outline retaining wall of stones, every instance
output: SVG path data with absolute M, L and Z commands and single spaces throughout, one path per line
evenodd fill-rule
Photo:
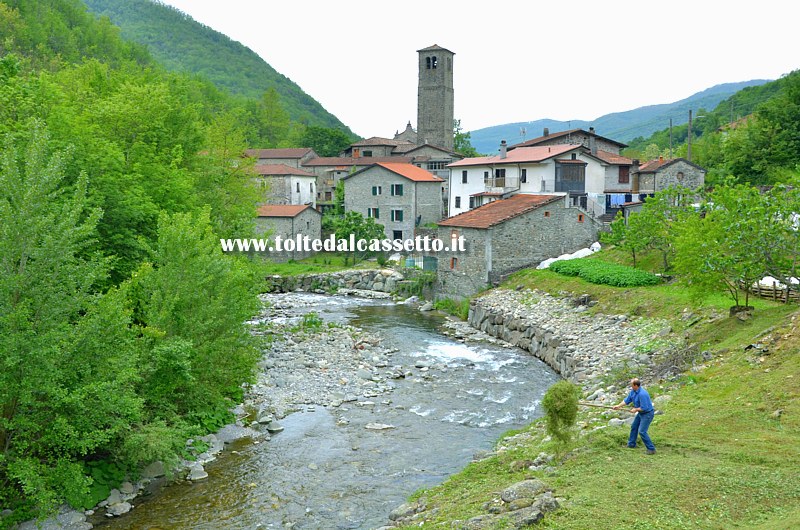
M 280 276 L 271 276 L 266 278 L 269 292 L 293 292 L 298 290 L 309 291 L 322 290 L 328 292 L 333 292 L 339 289 L 355 289 L 376 291 L 389 293 L 396 291 L 399 287 L 398 283 L 404 280 L 403 275 L 390 269 L 376 269 L 374 270 L 352 270 L 329 273 L 301 275 L 284 277 Z

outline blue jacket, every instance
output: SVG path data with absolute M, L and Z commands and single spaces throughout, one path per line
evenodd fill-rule
M 626 398 L 625 397 L 624 403 L 629 404 L 633 403 L 633 407 L 642 409 L 642 413 L 654 412 L 654 407 L 647 391 L 641 386 L 637 391 L 631 390 Z

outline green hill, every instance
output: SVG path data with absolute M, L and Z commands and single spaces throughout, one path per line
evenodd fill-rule
M 278 72 L 249 48 L 206 26 L 197 22 L 184 13 L 172 7 L 148 0 L 84 0 L 91 11 L 106 16 L 119 27 L 124 38 L 147 46 L 154 58 L 171 70 L 198 74 L 231 93 L 259 99 L 266 91 L 273 87 L 280 96 L 282 105 L 291 119 L 309 125 L 340 129 L 350 133 L 347 127 L 292 81 Z

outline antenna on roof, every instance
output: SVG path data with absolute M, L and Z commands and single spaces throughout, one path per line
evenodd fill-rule
M 527 132 L 525 127 L 521 127 L 520 130 L 520 135 L 522 138 L 523 143 L 525 140 L 526 132 Z

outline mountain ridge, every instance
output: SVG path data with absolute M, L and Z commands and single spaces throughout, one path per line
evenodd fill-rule
M 771 80 L 756 79 L 747 81 L 718 84 L 674 102 L 648 105 L 632 109 L 605 114 L 593 120 L 556 120 L 547 118 L 524 122 L 517 122 L 498 125 L 470 131 L 472 145 L 481 153 L 493 153 L 499 145 L 501 140 L 507 140 L 509 144 L 519 143 L 525 140 L 541 136 L 544 128 L 548 128 L 551 133 L 569 129 L 594 127 L 598 134 L 626 143 L 638 137 L 646 137 L 668 126 L 671 117 L 675 126 L 688 122 L 688 110 L 706 109 L 711 110 L 721 102 L 740 90 L 752 86 L 760 86 Z M 524 127 L 527 134 L 523 137 L 520 133 Z

